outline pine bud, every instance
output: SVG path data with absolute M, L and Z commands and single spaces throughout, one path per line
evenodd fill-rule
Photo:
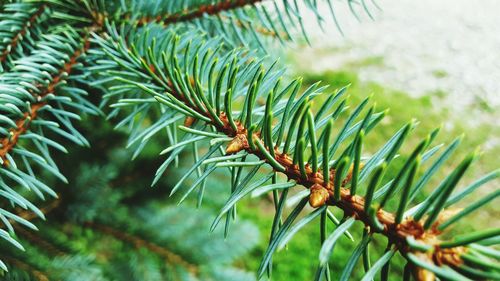
M 242 150 L 248 147 L 248 142 L 246 138 L 246 135 L 242 134 L 237 134 L 228 144 L 226 150 L 226 154 L 233 154 L 237 153 Z
M 328 200 L 329 196 L 328 190 L 319 184 L 314 184 L 310 189 L 309 203 L 311 207 L 316 208 L 323 206 L 326 202 Z

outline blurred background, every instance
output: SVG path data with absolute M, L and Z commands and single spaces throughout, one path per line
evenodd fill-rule
M 193 151 L 185 151 L 177 162 L 178 168 L 170 168 L 157 186 L 150 188 L 151 180 L 164 159 L 158 157 L 158 152 L 165 148 L 165 140 L 153 140 L 133 162 L 128 162 L 134 152 L 124 149 L 128 133 L 113 130 L 112 126 L 101 119 L 88 117 L 81 125 L 83 133 L 92 144 L 91 148 L 68 147 L 72 154 L 59 156 L 63 174 L 68 175 L 70 186 L 54 181 L 51 186 L 58 185 L 61 200 L 46 204 L 48 223 L 38 223 L 41 235 L 30 235 L 30 231 L 20 229 L 20 237 L 27 249 L 24 254 L 15 252 L 11 262 L 29 272 L 29 260 L 46 260 L 48 271 L 64 280 L 253 280 L 268 242 L 274 211 L 271 197 L 247 198 L 238 206 L 236 222 L 230 222 L 230 234 L 224 238 L 224 222 L 213 233 L 209 232 L 210 224 L 229 195 L 228 175 L 221 172 L 209 178 L 204 188 L 205 196 L 200 207 L 196 196 L 189 197 L 181 206 L 176 205 L 183 193 L 169 198 L 169 193 L 192 163 Z M 449 143 L 456 137 L 465 134 L 458 153 L 447 162 L 447 167 L 433 177 L 425 192 L 429 191 L 469 152 L 480 146 L 484 154 L 468 173 L 460 187 L 499 167 L 500 141 L 500 19 L 500 2 L 495 0 L 471 1 L 463 0 L 377 1 L 378 9 L 372 1 L 365 0 L 369 15 L 360 4 L 353 6 L 358 20 L 344 1 L 337 1 L 336 12 L 341 31 L 329 20 L 322 31 L 313 20 L 305 22 L 311 35 L 312 48 L 304 42 L 298 42 L 281 53 L 282 61 L 289 66 L 290 76 L 304 76 L 304 87 L 321 80 L 333 91 L 349 84 L 350 104 L 356 104 L 371 94 L 378 110 L 391 109 L 376 133 L 369 137 L 364 148 L 367 154 L 376 151 L 396 131 L 414 117 L 420 122 L 395 165 L 403 163 L 407 152 L 433 129 L 443 126 L 437 142 Z M 320 246 L 318 225 L 312 223 L 299 232 L 285 250 L 275 254 L 272 280 L 312 280 L 315 274 Z M 474 213 L 458 227 L 463 233 L 468 229 L 498 226 L 499 208 L 491 204 L 486 208 Z M 352 252 L 354 243 L 347 237 L 340 241 L 331 260 L 332 277 L 336 279 L 347 258 Z M 481 196 L 498 187 L 499 182 L 495 180 L 474 195 Z M 391 280 L 400 280 L 401 261 L 393 265 Z M 13 271 L 8 280 L 23 280 L 24 273 Z M 358 225 L 352 229 L 353 239 L 359 239 L 362 226 Z M 74 276 L 64 275 L 67 267 L 80 269 Z M 374 255 L 386 246 L 382 239 L 373 249 Z M 351 280 L 359 280 L 363 273 L 360 266 Z M 188 187 L 196 178 L 184 183 Z M 26 264 L 18 264 L 22 260 L 28 260 Z

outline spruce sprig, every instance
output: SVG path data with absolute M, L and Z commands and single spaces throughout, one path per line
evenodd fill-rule
M 171 154 L 157 172 L 157 178 L 188 144 L 201 142 L 209 146 L 226 142 L 226 150 L 218 156 L 210 153 L 204 162 L 198 160 L 194 165 L 217 162 L 202 175 L 203 179 L 220 167 L 229 168 L 230 174 L 239 173 L 245 166 L 252 169 L 241 181 L 231 181 L 232 194 L 211 228 L 215 228 L 224 215 L 234 208 L 239 200 L 264 184 L 267 191 L 289 189 L 293 186 L 280 182 L 266 183 L 274 173 L 281 173 L 292 183 L 310 189 L 308 199 L 302 199 L 271 240 L 259 271 L 260 277 L 266 272 L 273 252 L 285 244 L 291 236 L 315 217 L 307 216 L 293 225 L 298 213 L 303 210 L 305 200 L 320 211 L 311 214 L 322 214 L 324 206 L 334 206 L 344 210 L 344 217 L 360 221 L 369 229 L 368 236 L 381 233 L 395 246 L 366 274 L 371 277 L 390 260 L 397 250 L 405 257 L 420 250 L 419 244 L 426 245 L 425 256 L 437 263 L 457 270 L 428 270 L 439 276 L 452 279 L 462 275 L 460 255 L 465 251 L 464 245 L 496 236 L 495 230 L 471 236 L 471 240 L 448 247 L 449 242 L 442 240 L 442 233 L 438 229 L 446 214 L 442 207 L 477 154 L 472 153 L 446 178 L 435 197 L 424 200 L 426 208 L 421 207 L 414 218 L 406 214 L 411 193 L 416 187 L 414 180 L 421 165 L 435 154 L 440 146 L 428 148 L 439 130 L 433 132 L 417 146 L 393 179 L 381 180 L 414 124 L 410 123 L 405 126 L 375 154 L 362 165 L 350 159 L 360 158 L 364 135 L 376 130 L 376 124 L 382 120 L 384 112 L 374 112 L 371 107 L 360 120 L 356 121 L 368 104 L 367 99 L 352 111 L 338 134 L 332 135 L 330 126 L 345 105 L 339 99 L 322 110 L 328 117 L 319 122 L 309 108 L 318 96 L 329 95 L 325 88 L 316 84 L 299 94 L 294 89 L 295 81 L 283 85 L 281 72 L 265 62 L 255 62 L 240 49 L 217 52 L 210 47 L 222 43 L 213 38 L 206 40 L 200 39 L 200 34 L 186 34 L 181 31 L 163 31 L 153 24 L 133 31 L 134 37 L 120 45 L 112 44 L 120 38 L 94 36 L 103 49 L 104 63 L 110 67 L 108 71 L 120 84 L 110 88 L 116 107 L 130 106 L 134 109 L 143 104 L 144 96 L 137 89 L 156 99 L 164 112 L 171 112 L 197 121 L 185 132 L 184 141 L 174 143 L 168 150 Z M 387 212 L 382 208 L 396 196 L 401 202 L 396 213 Z M 265 162 L 271 168 L 266 177 L 256 180 L 257 172 Z M 351 190 L 353 177 L 357 188 L 366 181 L 367 187 L 364 196 L 356 195 L 359 191 Z M 142 32 L 157 35 L 146 39 L 156 42 L 152 46 L 144 44 Z M 233 161 L 231 156 L 252 155 L 255 160 Z M 202 181 L 198 180 L 184 193 L 183 198 L 187 197 Z M 129 72 L 126 78 L 113 75 L 118 69 Z M 429 169 L 420 178 L 420 182 L 427 179 L 435 170 Z M 316 136 L 318 132 L 325 146 L 321 149 Z M 207 57 L 205 66 L 201 66 L 198 57 Z M 277 142 L 281 134 L 286 140 L 285 144 Z M 218 104 L 221 99 L 226 100 L 224 109 Z M 282 119 L 285 113 L 294 117 L 289 120 Z M 108 34 L 117 34 L 110 25 Z M 211 128 L 219 134 L 208 135 Z M 208 69 L 212 71 L 193 71 L 193 69 Z M 342 91 L 329 97 L 336 97 L 346 91 Z M 152 48 L 161 44 L 165 49 Z M 170 130 L 177 130 L 174 122 Z M 230 67 L 233 73 L 225 75 Z M 239 111 L 226 111 L 237 107 Z M 287 101 L 289 95 L 296 98 Z M 140 124 L 135 122 L 134 127 L 139 128 Z M 259 100 L 266 102 L 259 106 Z

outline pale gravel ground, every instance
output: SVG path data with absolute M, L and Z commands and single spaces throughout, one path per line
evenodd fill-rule
M 448 108 L 459 115 L 481 101 L 487 101 L 496 113 L 486 116 L 476 111 L 482 121 L 497 123 L 498 112 L 500 108 L 500 1 L 494 0 L 471 1 L 465 0 L 421 0 L 417 1 L 403 0 L 396 1 L 378 0 L 377 2 L 383 11 L 378 10 L 372 6 L 370 0 L 366 0 L 375 16 L 372 22 L 360 8 L 361 22 L 356 21 L 344 3 L 337 2 L 337 14 L 345 34 L 343 38 L 330 21 L 328 25 L 328 33 L 322 33 L 311 19 L 305 20 L 310 30 L 317 30 L 313 35 L 313 48 L 298 48 L 292 52 L 294 56 L 304 58 L 299 60 L 299 68 L 307 70 L 317 71 L 341 69 L 346 63 L 358 61 L 372 57 L 383 57 L 383 65 L 363 66 L 356 70 L 362 80 L 373 81 L 394 88 L 403 90 L 414 96 L 420 96 L 439 89 L 447 94 L 438 106 Z M 444 77 L 436 77 L 436 72 L 445 73 Z

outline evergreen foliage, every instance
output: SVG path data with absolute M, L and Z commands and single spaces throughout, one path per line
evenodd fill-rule
M 254 274 L 233 266 L 234 261 L 238 261 L 251 250 L 258 240 L 259 234 L 255 226 L 245 221 L 236 223 L 230 237 L 224 238 L 222 229 L 209 233 L 210 220 L 215 217 L 212 210 L 206 207 L 195 209 L 193 204 L 178 206 L 165 204 L 168 198 L 167 187 L 154 192 L 143 192 L 144 181 L 140 181 L 143 174 L 140 167 L 155 159 L 141 156 L 131 165 L 128 161 L 131 155 L 121 149 L 124 144 L 124 134 L 113 132 L 109 126 L 92 126 L 93 121 L 99 121 L 100 117 L 84 121 L 87 125 L 80 128 L 94 146 L 92 151 L 99 155 L 82 156 L 74 168 L 64 168 L 75 164 L 71 157 L 55 156 L 57 160 L 72 186 L 54 184 L 59 198 L 40 208 L 47 218 L 47 222 L 39 223 L 40 231 L 32 231 L 14 225 L 16 234 L 26 251 L 22 252 L 3 242 L 0 249 L 9 269 L 0 280 L 255 280 Z M 75 155 L 86 155 L 88 148 L 68 147 Z M 40 222 L 31 212 L 22 212 L 21 217 Z M 99 147 L 110 136 L 117 142 Z
M 422 192 L 460 143 L 459 137 L 447 147 L 433 143 L 440 129 L 435 130 L 418 142 L 401 167 L 394 165 L 394 160 L 417 123 L 413 120 L 401 128 L 374 154 L 367 155 L 362 146 L 386 115 L 386 111 L 377 109 L 368 98 L 351 108 L 347 104 L 348 87 L 333 89 L 318 83 L 304 89 L 301 78 L 290 79 L 282 65 L 265 53 L 279 42 L 286 46 L 293 40 L 308 40 L 302 17 L 314 15 L 320 27 L 337 23 L 334 6 L 341 3 L 330 0 L 315 1 L 203 0 L 165 1 L 128 0 L 114 1 L 86 0 L 16 0 L 3 3 L 0 9 L 0 201 L 1 238 L 0 269 L 4 277 L 12 279 L 101 280 L 251 280 L 252 276 L 230 266 L 232 261 L 246 252 L 255 243 L 256 231 L 251 225 L 234 222 L 239 201 L 247 195 L 271 194 L 276 209 L 268 247 L 258 271 L 258 278 L 271 274 L 273 254 L 286 246 L 296 233 L 309 224 L 319 224 L 321 245 L 316 280 L 336 278 L 347 280 L 361 258 L 366 272 L 362 280 L 371 280 L 378 274 L 386 281 L 393 257 L 401 257 L 408 262 L 403 272 L 405 280 L 435 280 L 499 279 L 498 227 L 450 236 L 452 225 L 497 198 L 498 190 L 460 210 L 454 205 L 500 174 L 498 169 L 459 190 L 458 184 L 479 153 L 469 153 L 422 201 Z M 126 208 L 126 202 L 136 194 L 136 188 L 119 190 L 116 182 L 126 185 L 124 170 L 129 161 L 119 157 L 100 164 L 65 163 L 79 167 L 79 173 L 68 180 L 59 165 L 57 151 L 67 153 L 67 143 L 85 147 L 90 145 L 78 121 L 85 117 L 98 131 L 104 115 L 118 130 L 127 131 L 127 147 L 132 149 L 132 159 L 138 159 L 160 140 L 163 147 L 160 156 L 148 157 L 148 167 L 158 163 L 158 169 L 152 177 L 152 186 L 159 183 L 190 156 L 194 160 L 169 192 L 179 196 L 180 202 L 193 198 L 200 207 L 212 191 L 206 183 L 213 173 L 226 174 L 230 194 L 211 224 L 206 225 L 210 216 L 191 209 L 142 205 L 135 209 Z M 363 237 L 354 243 L 352 255 L 341 273 L 331 274 L 329 262 L 338 240 L 350 237 L 355 225 L 363 225 Z M 32 223 L 53 210 L 59 213 L 59 227 L 81 230 L 81 237 L 73 237 L 50 223 Z M 109 252 L 103 256 L 90 257 L 79 255 L 83 247 L 93 247 L 94 235 Z M 370 15 L 370 3 L 347 0 L 355 16 L 361 10 Z M 387 245 L 383 253 L 368 254 L 376 237 L 385 237 Z M 56 193 L 54 178 L 72 184 L 72 192 Z M 111 243 L 100 236 L 126 244 L 129 249 L 122 253 Z M 222 232 L 218 240 L 208 239 L 208 229 Z M 320 2 L 331 7 L 329 16 L 320 12 Z M 344 216 L 337 218 L 332 210 L 341 210 Z M 118 142 L 109 131 L 104 130 L 112 142 Z M 326 100 L 319 106 L 314 102 L 320 97 Z M 190 253 L 190 260 L 185 260 L 180 253 Z M 40 236 L 29 231 L 40 228 Z M 102 259 L 112 259 L 103 267 Z M 12 248 L 29 250 L 24 254 Z

